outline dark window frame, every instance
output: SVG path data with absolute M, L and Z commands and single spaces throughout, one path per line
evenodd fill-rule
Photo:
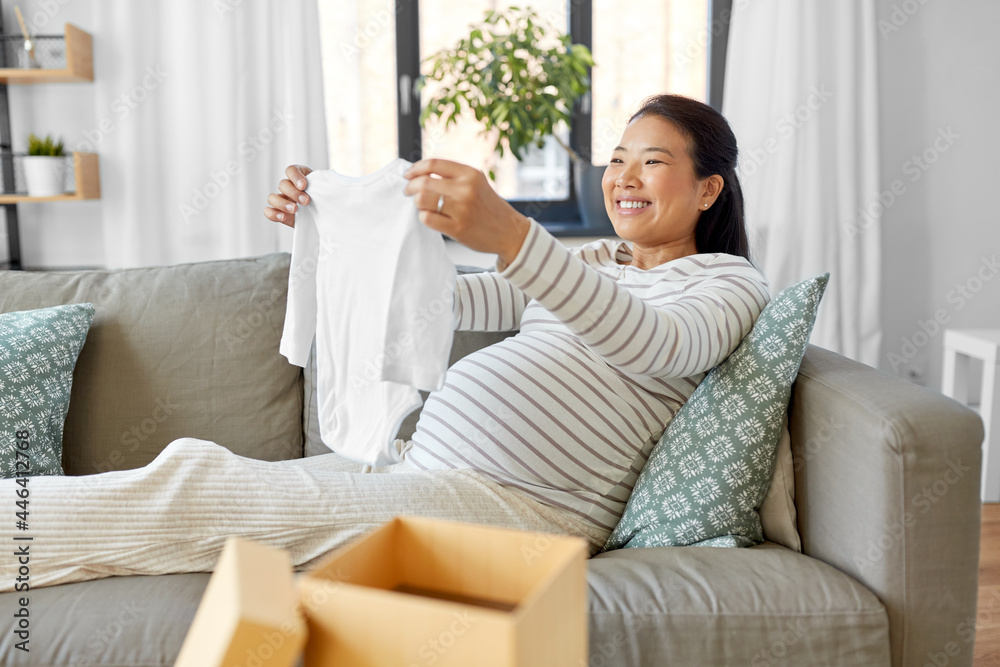
M 724 82 L 729 31 L 732 11 L 732 0 L 709 0 L 710 13 L 708 30 L 709 38 L 708 71 L 709 105 L 721 113 L 723 100 Z
M 420 98 L 414 85 L 420 75 L 419 24 L 419 0 L 397 0 L 396 40 L 397 122 L 399 156 L 410 161 L 422 159 L 422 134 L 419 122 Z M 557 236 L 592 235 L 595 230 L 584 230 L 577 204 L 575 174 L 571 162 L 569 170 L 569 197 L 562 200 L 514 200 L 510 202 L 515 209 L 536 219 Z M 732 0 L 709 0 L 710 12 L 708 30 L 710 43 L 709 60 L 709 104 L 717 110 L 721 110 L 726 48 Z M 570 130 L 570 146 L 587 161 L 591 159 L 592 135 L 591 92 L 575 103 Z M 569 31 L 572 41 L 593 48 L 592 25 L 592 0 L 567 0 Z M 613 234 L 613 229 L 597 231 Z

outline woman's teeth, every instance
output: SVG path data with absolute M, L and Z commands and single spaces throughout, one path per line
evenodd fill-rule
M 633 209 L 644 208 L 650 205 L 650 202 L 630 200 L 628 201 L 620 201 L 619 206 L 624 209 Z

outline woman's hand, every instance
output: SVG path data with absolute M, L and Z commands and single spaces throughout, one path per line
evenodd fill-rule
M 278 187 L 280 192 L 270 194 L 267 199 L 268 205 L 264 210 L 264 215 L 270 220 L 294 227 L 295 214 L 299 205 L 306 205 L 309 201 L 308 195 L 304 192 L 307 186 L 306 176 L 313 171 L 307 167 L 296 165 L 291 165 L 285 169 L 286 178 L 280 181 Z
M 473 250 L 497 254 L 504 266 L 516 257 L 530 226 L 529 220 L 517 211 L 494 191 L 481 171 L 469 166 L 442 159 L 425 159 L 415 163 L 404 175 L 409 180 L 404 194 L 412 195 L 422 223 L 447 235 Z M 432 178 L 432 173 L 440 178 Z

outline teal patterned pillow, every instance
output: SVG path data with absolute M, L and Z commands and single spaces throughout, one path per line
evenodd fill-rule
M 61 465 L 63 429 L 69 405 L 74 367 L 93 320 L 94 305 L 87 303 L 0 314 L 0 477 L 64 474 Z
M 683 546 L 749 546 L 763 541 L 758 509 L 770 486 L 781 429 L 791 392 L 814 323 L 818 306 L 829 278 L 828 273 L 785 289 L 765 307 L 752 329 L 734 352 L 706 376 L 664 431 L 641 472 L 620 521 L 611 534 L 603 550 L 630 547 Z

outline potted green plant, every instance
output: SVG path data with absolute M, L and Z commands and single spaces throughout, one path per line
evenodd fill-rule
M 501 157 L 508 151 L 521 161 L 531 145 L 542 147 L 550 136 L 567 151 L 574 165 L 578 203 L 586 229 L 609 228 L 600 185 L 603 167 L 594 167 L 579 155 L 559 136 L 558 131 L 570 121 L 574 103 L 590 90 L 589 68 L 595 63 L 587 46 L 572 43 L 569 35 L 545 24 L 533 10 L 511 7 L 505 12 L 487 11 L 482 23 L 471 26 L 471 31 L 452 48 L 441 50 L 424 60 L 425 72 L 419 84 L 421 88 L 435 81 L 433 94 L 427 101 L 419 117 L 422 125 L 429 119 L 443 121 L 446 129 L 468 110 L 482 126 L 483 133 L 495 141 L 495 150 Z
M 44 140 L 31 133 L 28 138 L 28 155 L 23 158 L 26 189 L 29 196 L 54 196 L 65 193 L 66 159 L 62 141 L 55 141 L 50 134 Z

